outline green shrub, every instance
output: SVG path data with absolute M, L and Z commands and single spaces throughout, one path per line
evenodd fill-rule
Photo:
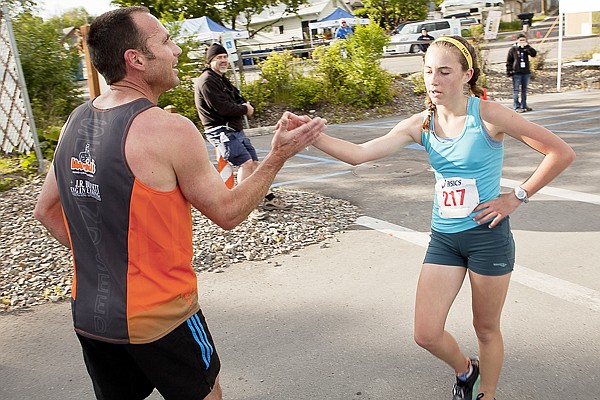
M 536 49 L 537 53 L 536 57 L 530 58 L 532 72 L 540 70 L 543 70 L 546 63 L 546 61 L 550 48 L 546 45 L 541 45 Z
M 323 88 L 329 100 L 342 104 L 353 105 L 366 108 L 375 105 L 383 104 L 391 98 L 390 85 L 392 81 L 392 76 L 381 67 L 380 60 L 383 54 L 383 48 L 389 40 L 383 29 L 374 23 L 366 26 L 357 26 L 354 34 L 347 39 L 335 41 L 328 47 L 318 47 L 313 53 L 313 59 L 317 62 L 314 71 L 316 77 L 323 82 Z
M 502 32 L 520 31 L 523 30 L 523 26 L 521 21 L 519 20 L 515 20 L 513 21 L 507 22 L 501 21 L 499 25 L 499 31 Z
M 164 108 L 169 105 L 171 105 L 175 107 L 178 114 L 180 114 L 188 118 L 198 125 L 200 122 L 194 100 L 194 85 L 192 80 L 189 76 L 180 80 L 180 84 L 176 87 L 169 90 L 161 95 L 158 101 L 158 106 Z
M 322 100 L 322 89 L 323 83 L 315 77 L 307 76 L 300 76 L 292 82 L 292 95 L 290 104 L 293 108 L 304 110 L 317 104 Z
M 26 181 L 27 173 L 22 170 L 19 165 L 19 158 L 12 156 L 2 156 L 0 159 L 0 192 L 2 192 L 17 186 L 21 184 Z
M 313 72 L 315 76 L 323 82 L 323 90 L 327 93 L 330 101 L 337 102 L 337 98 L 336 94 L 343 86 L 347 84 L 347 77 L 349 73 L 349 66 L 342 54 L 342 50 L 345 50 L 345 42 L 341 41 L 337 41 L 328 46 L 319 46 L 313 51 L 312 56 L 316 63 Z
M 254 108 L 255 114 L 261 114 L 268 105 L 272 98 L 272 91 L 267 85 L 267 79 L 259 79 L 248 83 L 242 83 L 242 92 L 246 99 L 251 103 Z
M 62 127 L 56 126 L 51 126 L 44 129 L 38 129 L 38 138 L 41 152 L 44 160 L 52 160 L 58 141 Z M 31 174 L 38 171 L 39 161 L 34 151 L 33 151 L 28 154 L 21 157 L 20 165 L 26 173 Z
M 261 79 L 266 80 L 265 85 L 267 89 L 271 92 L 272 100 L 276 103 L 286 103 L 290 101 L 293 81 L 302 73 L 298 71 L 300 66 L 298 60 L 294 58 L 290 51 L 285 51 L 280 53 L 272 52 L 264 61 L 259 64 Z
M 417 73 L 411 74 L 407 79 L 411 81 L 413 84 L 413 92 L 416 94 L 423 94 L 427 91 L 426 90 L 425 84 L 423 76 L 423 72 L 419 72 Z

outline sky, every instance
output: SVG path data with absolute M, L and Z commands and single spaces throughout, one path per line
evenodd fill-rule
M 37 3 L 39 4 L 42 11 L 42 17 L 49 18 L 63 13 L 75 7 L 84 7 L 88 13 L 95 16 L 99 15 L 106 11 L 116 8 L 116 6 L 110 6 L 110 0 L 38 0 Z

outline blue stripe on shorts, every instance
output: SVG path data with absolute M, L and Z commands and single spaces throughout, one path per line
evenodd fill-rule
M 208 340 L 206 333 L 202 324 L 198 316 L 195 314 L 187 320 L 187 324 L 190 329 L 195 340 L 199 346 L 201 351 L 202 357 L 207 369 L 209 368 L 210 364 L 210 360 L 214 350 L 212 346 Z

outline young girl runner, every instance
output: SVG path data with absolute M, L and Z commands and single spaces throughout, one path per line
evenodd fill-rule
M 512 110 L 498 103 L 480 100 L 484 92 L 477 84 L 480 73 L 474 48 L 462 36 L 440 37 L 430 45 L 424 59 L 424 77 L 427 94 L 426 110 L 400 122 L 386 135 L 361 144 L 355 144 L 322 134 L 315 144 L 317 148 L 343 161 L 355 165 L 387 156 L 414 142 L 425 146 L 436 179 L 430 242 L 423 263 L 416 294 L 414 337 L 417 343 L 453 368 L 457 378 L 453 389 L 453 399 L 494 399 L 503 361 L 503 342 L 500 326 L 500 320 L 514 263 L 514 243 L 509 224 L 509 215 L 562 172 L 575 159 L 575 153 L 564 141 L 550 131 L 523 118 Z M 470 280 L 473 322 L 479 345 L 479 358 L 469 358 L 461 350 L 456 340 L 444 327 L 447 316 L 467 274 Z M 501 193 L 500 183 L 504 151 L 503 140 L 508 134 L 545 156 L 529 178 L 509 192 Z M 465 95 L 465 84 L 471 95 Z

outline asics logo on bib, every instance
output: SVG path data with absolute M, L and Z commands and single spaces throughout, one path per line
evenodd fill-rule
M 460 179 L 450 180 L 452 179 L 447 179 L 444 181 L 444 185 L 443 183 L 442 188 L 449 187 L 461 186 L 462 184 L 462 180 Z

